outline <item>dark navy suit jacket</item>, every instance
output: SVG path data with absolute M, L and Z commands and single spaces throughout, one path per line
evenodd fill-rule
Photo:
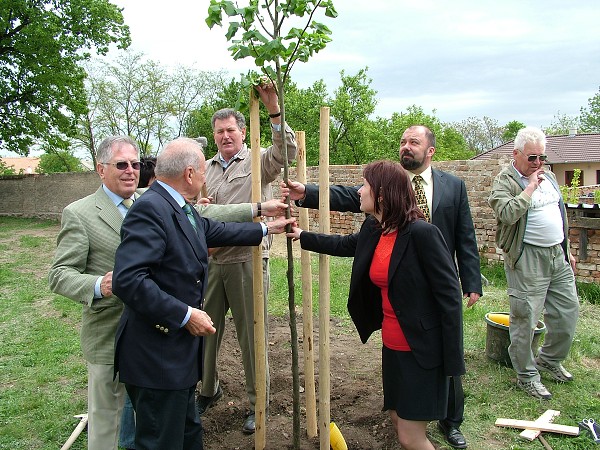
M 121 231 L 122 240 L 116 252 L 113 276 L 113 291 L 126 305 L 117 330 L 115 356 L 115 372 L 119 372 L 119 381 L 141 387 L 165 390 L 182 390 L 193 386 L 200 380 L 202 359 L 202 338 L 192 335 L 181 325 L 188 311 L 188 306 L 201 309 L 207 282 L 208 268 L 208 247 L 218 247 L 230 245 L 260 245 L 263 235 L 262 226 L 258 223 L 222 223 L 201 217 L 193 211 L 199 231 L 195 231 L 184 211 L 159 183 L 154 183 L 133 205 L 124 220 Z

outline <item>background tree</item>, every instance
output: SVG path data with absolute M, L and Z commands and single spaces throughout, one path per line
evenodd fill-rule
M 370 157 L 368 148 L 363 145 L 364 137 L 368 124 L 370 115 L 374 112 L 376 104 L 376 91 L 370 88 L 372 80 L 366 76 L 368 68 L 362 69 L 354 76 L 346 76 L 344 69 L 340 73 L 342 84 L 336 91 L 331 103 L 332 126 L 330 128 L 330 163 L 335 164 L 359 164 Z
M 125 51 L 115 61 L 95 60 L 86 66 L 88 77 L 86 81 L 86 90 L 88 103 L 87 114 L 80 117 L 75 143 L 79 147 L 85 148 L 94 159 L 97 142 L 108 135 L 128 135 L 138 142 L 143 155 L 154 154 L 160 150 L 166 141 L 182 135 L 186 129 L 188 116 L 205 102 L 214 104 L 214 97 L 222 88 L 224 75 L 222 71 L 216 72 L 200 71 L 193 67 L 179 66 L 172 71 L 155 61 L 147 59 L 144 54 Z M 186 136 L 198 137 L 197 133 Z
M 478 154 L 496 147 L 503 143 L 503 128 L 499 126 L 497 120 L 488 117 L 478 118 L 472 116 L 460 122 L 455 122 L 452 125 L 464 138 L 470 151 Z
M 85 114 L 84 71 L 78 63 L 89 58 L 91 50 L 105 55 L 110 44 L 115 43 L 122 49 L 130 44 L 129 28 L 124 24 L 121 9 L 105 0 L 5 0 L 0 3 L 0 149 L 28 155 L 32 145 L 36 143 L 63 143 L 75 133 L 75 119 Z
M 504 126 L 502 136 L 503 143 L 505 143 L 514 140 L 519 130 L 526 127 L 526 125 L 518 121 L 514 120 L 509 122 Z
M 36 172 L 41 173 L 77 172 L 82 172 L 85 170 L 82 166 L 81 161 L 73 155 L 71 151 L 64 149 L 57 150 L 48 150 L 40 156 L 40 160 Z
M 8 166 L 0 157 L 0 176 L 7 175 L 16 175 L 17 173 L 13 166 Z
M 579 128 L 579 118 L 576 116 L 570 116 L 565 114 L 561 114 L 559 110 L 553 120 L 549 126 L 543 130 L 546 135 L 564 135 L 569 134 L 570 130 Z
M 580 126 L 582 132 L 591 133 L 600 133 L 600 87 L 599 92 L 595 94 L 595 95 L 588 99 L 588 108 L 581 107 L 580 111 Z

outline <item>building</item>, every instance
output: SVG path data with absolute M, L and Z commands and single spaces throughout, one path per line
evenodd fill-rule
M 18 175 L 20 173 L 27 174 L 31 174 L 36 173 L 36 170 L 40 161 L 40 157 L 1 157 L 0 159 L 5 163 L 8 168 L 12 167 Z
M 547 163 L 551 166 L 559 184 L 570 186 L 575 169 L 581 170 L 579 186 L 600 185 L 600 133 L 586 133 L 578 134 L 574 131 L 567 135 L 547 136 L 546 154 L 548 155 Z M 498 155 L 512 157 L 514 140 L 471 158 L 477 160 L 489 159 Z

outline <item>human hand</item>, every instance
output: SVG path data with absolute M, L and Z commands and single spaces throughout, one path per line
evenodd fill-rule
M 292 238 L 295 241 L 299 239 L 300 237 L 300 235 L 304 230 L 296 226 L 293 226 L 291 232 L 287 232 L 286 235 L 288 238 Z
M 261 84 L 254 86 L 258 94 L 260 99 L 265 106 L 269 114 L 274 114 L 280 112 L 278 97 L 277 93 L 276 88 L 272 82 L 266 77 L 261 77 Z
M 112 276 L 113 272 L 111 271 L 105 274 L 102 279 L 100 285 L 100 290 L 102 297 L 109 297 L 109 296 L 113 295 L 112 290 Z
M 289 197 L 292 201 L 303 200 L 306 195 L 306 190 L 305 185 L 299 182 L 295 181 L 288 180 L 287 183 L 282 181 L 280 185 L 281 189 L 281 195 L 284 197 Z
M 213 321 L 212 320 L 205 311 L 196 308 L 192 308 L 190 317 L 188 321 L 184 326 L 192 336 L 206 336 L 210 334 L 214 334 L 216 330 L 213 325 Z
M 261 203 L 261 215 L 263 216 L 272 217 L 283 216 L 288 209 L 289 205 L 277 199 L 272 199 Z
M 571 254 L 569 252 L 569 262 L 571 266 L 574 273 L 576 272 L 576 261 L 575 257 Z
M 211 204 L 211 203 L 213 199 L 212 197 L 202 197 L 197 200 L 197 204 L 203 206 Z
M 475 292 L 470 292 L 472 293 L 468 293 L 464 294 L 464 298 L 468 298 L 467 308 L 471 307 L 472 306 L 479 300 L 480 296 L 480 294 Z
M 288 225 L 295 225 L 296 220 L 297 219 L 293 217 L 288 219 L 282 216 L 283 217 L 277 217 L 275 220 L 266 222 L 266 225 L 268 230 L 268 234 L 279 234 L 283 233 Z
M 542 166 L 531 174 L 528 178 L 529 180 L 529 184 L 534 186 L 536 189 L 542 181 L 545 180 L 544 172 L 544 167 Z

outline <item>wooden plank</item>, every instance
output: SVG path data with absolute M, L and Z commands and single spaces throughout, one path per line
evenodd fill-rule
M 554 418 L 560 415 L 560 411 L 550 410 L 546 410 L 537 420 L 536 418 L 535 423 L 541 424 L 553 422 Z M 538 430 L 527 429 L 520 433 L 520 437 L 532 441 L 536 439 L 542 432 Z
M 539 424 L 534 421 L 517 420 L 515 419 L 498 418 L 495 423 L 496 426 L 517 428 L 524 429 L 528 429 L 544 431 L 569 435 L 578 436 L 579 434 L 579 427 L 569 426 L 549 423 Z

